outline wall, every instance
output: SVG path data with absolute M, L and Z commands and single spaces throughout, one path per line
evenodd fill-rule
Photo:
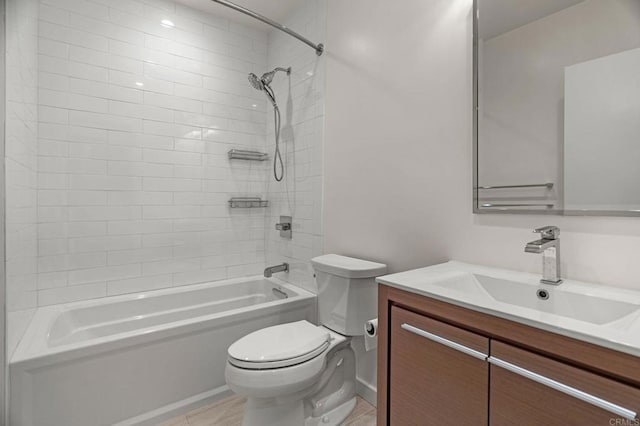
M 266 33 L 232 23 L 227 20 L 188 9 L 173 1 L 41 0 L 40 33 L 38 197 L 38 306 L 261 273 L 264 266 L 264 209 L 229 209 L 227 202 L 231 196 L 263 195 L 267 164 L 227 159 L 227 151 L 232 148 L 265 149 L 266 104 L 263 95 L 250 87 L 246 74 L 266 67 Z M 165 18 L 173 22 L 174 27 L 160 24 Z
M 37 28 L 38 0 L 8 0 L 6 6 L 6 120 L 5 136 L 6 244 L 6 305 L 8 313 L 7 344 L 7 354 L 10 356 L 29 321 L 37 304 L 36 285 L 37 261 L 36 221 L 37 209 L 37 125 L 37 69 L 38 65 L 37 48 Z
M 399 3 L 376 1 L 329 2 L 328 20 L 327 87 L 325 139 L 324 211 L 325 251 L 387 263 L 393 272 L 446 260 L 449 246 L 471 211 L 471 160 L 470 117 L 471 103 L 470 4 L 467 0 L 410 1 Z M 367 384 L 375 386 L 375 352 L 364 353 L 358 344 L 358 377 Z
M 13 319 L 9 337 L 11 349 L 17 344 L 36 307 L 119 294 L 262 273 L 268 245 L 269 265 L 289 261 L 292 271 L 282 277 L 314 290 L 310 258 L 322 253 L 322 154 L 324 103 L 324 59 L 300 42 L 277 31 L 265 32 L 196 11 L 169 0 L 108 1 L 104 0 L 30 0 L 17 3 L 14 21 L 24 34 L 15 39 L 16 84 L 13 121 L 15 154 L 8 150 L 8 190 L 9 306 Z M 293 66 L 291 79 L 279 73 L 274 83 L 283 114 L 282 144 L 287 168 L 284 183 L 273 181 L 271 163 L 227 159 L 227 151 L 233 147 L 274 152 L 272 110 L 263 93 L 254 90 L 247 82 L 248 72 L 259 74 L 279 65 Z M 285 23 L 314 40 L 325 40 L 326 1 L 322 0 L 299 6 Z M 228 209 L 230 196 L 261 196 L 271 201 L 269 209 Z M 273 227 L 282 213 L 294 216 L 294 239 L 283 241 Z M 163 18 L 172 21 L 175 27 L 160 25 Z
M 551 182 L 556 184 L 553 191 L 530 189 L 515 191 L 483 191 L 483 196 L 557 197 L 555 208 L 563 208 L 564 170 L 563 146 L 564 136 L 565 88 L 564 71 L 567 66 L 631 49 L 640 45 L 640 4 L 635 0 L 588 0 L 483 42 L 481 59 L 479 159 L 478 180 L 481 185 L 502 185 Z M 495 162 L 509 158 L 497 167 Z
M 541 271 L 541 257 L 523 252 L 524 244 L 535 237 L 531 232 L 534 227 L 553 224 L 561 227 L 563 276 L 599 283 L 640 289 L 640 264 L 636 261 L 640 248 L 640 220 L 632 218 L 483 215 L 472 215 L 472 144 L 471 140 L 472 70 L 472 28 L 470 0 L 411 0 L 401 3 L 355 0 L 350 2 L 330 1 L 328 9 L 327 76 L 324 172 L 324 219 L 325 251 L 350 255 L 387 263 L 392 273 L 442 262 L 451 259 L 536 273 Z M 359 377 L 375 385 L 375 359 L 371 356 L 359 364 Z
M 272 108 L 269 103 L 267 117 L 267 150 L 270 156 L 269 169 L 266 184 L 270 205 L 265 220 L 265 236 L 267 265 L 274 265 L 286 262 L 290 264 L 290 273 L 280 276 L 311 291 L 316 291 L 310 259 L 322 254 L 322 155 L 324 119 L 325 56 L 317 56 L 314 50 L 294 38 L 279 31 L 272 31 L 269 35 L 268 60 L 268 70 L 278 67 L 292 67 L 292 73 L 288 79 L 282 72 L 275 76 L 273 86 L 282 116 L 282 126 L 280 142 L 285 168 L 284 180 L 277 183 L 273 177 L 274 127 Z M 300 4 L 283 24 L 301 33 L 315 43 L 324 42 L 326 37 L 326 0 L 299 3 Z M 292 240 L 282 239 L 274 228 L 281 215 L 291 216 L 293 221 Z

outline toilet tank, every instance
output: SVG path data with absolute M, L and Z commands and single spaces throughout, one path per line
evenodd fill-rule
M 329 254 L 313 258 L 311 262 L 314 269 L 318 292 L 318 319 L 319 323 L 342 335 L 351 336 L 364 335 L 364 322 L 377 316 L 377 288 L 375 277 L 384 275 L 387 269 L 386 265 L 374 262 L 333 254 Z

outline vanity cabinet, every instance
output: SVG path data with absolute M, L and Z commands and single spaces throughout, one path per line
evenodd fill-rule
M 610 404 L 637 409 L 640 405 L 640 389 L 607 378 L 498 341 L 492 339 L 491 346 L 490 396 L 489 403 L 491 408 L 489 421 L 491 425 L 529 425 L 615 425 L 615 418 L 622 419 L 614 413 L 598 406 L 597 403 Z M 620 421 L 620 425 L 633 425 L 638 424 L 629 420 L 627 424 Z M 584 400 L 587 396 L 591 396 L 590 403 Z
M 378 426 L 439 425 L 572 425 L 640 425 L 633 417 L 640 409 L 640 358 L 582 341 L 387 286 L 379 285 L 378 403 Z
M 485 360 L 489 347 L 489 339 L 412 312 L 399 307 L 393 306 L 391 319 L 390 356 L 393 361 L 390 382 L 389 420 L 391 425 L 424 425 L 427 418 L 430 424 L 438 425 L 449 424 L 479 426 L 487 424 L 488 373 L 489 365 Z

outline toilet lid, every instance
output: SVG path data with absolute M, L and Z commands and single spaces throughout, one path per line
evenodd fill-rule
M 232 344 L 228 350 L 229 360 L 232 364 L 245 368 L 271 368 L 288 366 L 303 362 L 318 355 L 328 347 L 330 336 L 327 330 L 303 320 L 301 321 L 268 327 L 249 334 Z

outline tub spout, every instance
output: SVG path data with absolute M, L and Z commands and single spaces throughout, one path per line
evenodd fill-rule
M 284 263 L 280 265 L 272 266 L 265 268 L 264 273 L 264 277 L 268 277 L 267 278 L 271 277 L 273 273 L 280 272 L 288 272 L 289 270 L 289 265 L 288 263 Z

